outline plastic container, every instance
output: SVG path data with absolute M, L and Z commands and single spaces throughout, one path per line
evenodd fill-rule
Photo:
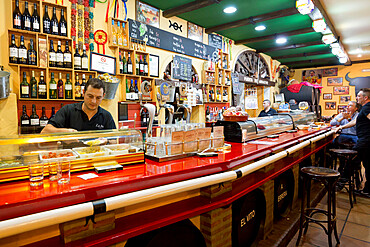
M 102 146 L 96 146 L 92 147 L 88 147 L 76 148 L 71 149 L 76 152 L 81 158 L 91 158 L 101 156 L 108 156 L 109 154 L 109 150 Z
M 115 145 L 108 145 L 104 147 L 108 150 L 109 150 L 110 154 L 113 155 L 122 155 L 130 153 L 127 151 L 130 149 L 130 145 L 128 144 L 117 144 Z
M 116 94 L 117 88 L 118 90 L 119 81 L 115 83 L 111 82 L 105 82 L 105 86 L 106 92 L 105 90 L 105 95 L 104 99 L 114 99 Z

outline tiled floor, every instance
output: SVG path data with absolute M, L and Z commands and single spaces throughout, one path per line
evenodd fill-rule
M 344 191 L 337 192 L 337 229 L 340 240 L 340 246 L 347 247 L 370 247 L 370 198 L 367 198 L 356 196 L 357 202 L 351 210 L 348 195 L 348 193 Z M 307 234 L 302 236 L 299 246 L 310 247 L 321 247 L 328 246 L 328 240 L 327 236 L 322 228 L 315 224 L 310 224 L 308 230 Z M 327 200 L 326 195 L 317 206 L 317 207 L 326 209 Z M 288 247 L 295 246 L 298 236 L 298 232 L 288 245 Z M 333 243 L 335 247 L 336 242 L 333 234 Z

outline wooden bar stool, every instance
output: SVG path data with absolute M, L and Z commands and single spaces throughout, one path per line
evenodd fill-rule
M 323 228 L 325 232 L 328 236 L 329 247 L 332 247 L 332 234 L 333 230 L 338 245 L 339 243 L 339 239 L 337 231 L 336 222 L 336 205 L 335 186 L 339 178 L 340 174 L 338 171 L 332 169 L 321 167 L 314 167 L 310 166 L 301 168 L 301 176 L 303 179 L 303 190 L 301 206 L 300 226 L 298 238 L 296 244 L 298 246 L 303 232 L 303 228 L 305 228 L 304 234 L 306 234 L 308 229 L 308 224 L 313 223 L 317 224 Z M 311 180 L 313 179 L 318 180 L 324 184 L 328 194 L 327 203 L 327 210 L 320 209 L 316 208 L 311 208 L 310 203 L 310 194 Z M 320 220 L 313 217 L 317 214 L 323 214 L 327 216 L 327 220 Z M 305 194 L 307 198 L 306 208 L 305 206 Z M 327 224 L 327 228 L 323 225 L 323 224 Z
M 348 169 L 348 176 L 349 176 L 348 180 L 346 179 L 340 179 L 338 183 L 342 186 L 348 191 L 351 208 L 353 208 L 353 202 L 354 201 L 356 204 L 356 197 L 354 193 L 355 181 L 355 169 L 357 168 L 354 168 L 355 164 L 353 162 L 357 155 L 357 151 L 348 149 L 331 149 L 329 150 L 332 154 L 334 164 L 335 163 L 338 157 L 339 159 L 343 158 L 344 163 L 343 167 L 339 167 L 339 170 L 343 172 L 347 169 Z M 344 186 L 348 184 L 348 189 Z M 333 165 L 334 169 L 335 169 L 336 165 Z M 351 200 L 353 196 L 353 201 Z

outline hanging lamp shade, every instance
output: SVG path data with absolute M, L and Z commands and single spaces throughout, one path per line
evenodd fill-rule
M 329 34 L 323 35 L 322 39 L 323 43 L 327 44 L 331 44 L 335 42 L 336 40 L 337 42 L 337 40 L 334 35 L 335 34 L 330 33 L 332 34 Z
M 319 20 L 314 20 L 312 26 L 316 33 L 317 32 L 323 32 L 325 31 L 327 27 L 326 23 L 324 19 L 317 19 Z
M 311 0 L 297 0 L 296 3 L 296 7 L 299 12 L 303 15 L 310 14 L 313 10 L 315 6 Z

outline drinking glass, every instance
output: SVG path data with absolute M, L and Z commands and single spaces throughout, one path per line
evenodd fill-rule
M 49 180 L 52 181 L 57 181 L 59 177 L 58 170 L 58 162 L 49 162 L 48 164 L 49 176 Z
M 29 176 L 30 186 L 33 187 L 38 187 L 43 185 L 44 173 L 44 164 L 39 162 L 33 162 L 28 164 L 29 172 Z
M 59 159 L 58 163 L 57 161 L 58 167 L 58 184 L 65 184 L 70 182 L 70 160 L 67 158 L 61 158 L 63 159 Z

